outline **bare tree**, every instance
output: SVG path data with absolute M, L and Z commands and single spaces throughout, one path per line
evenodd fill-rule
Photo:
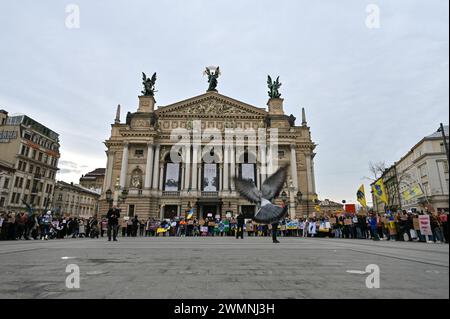
M 365 176 L 364 179 L 367 179 L 371 181 L 375 181 L 379 179 L 382 175 L 386 169 L 386 165 L 384 161 L 381 161 L 377 162 L 369 162 L 369 172 L 373 175 L 370 177 Z

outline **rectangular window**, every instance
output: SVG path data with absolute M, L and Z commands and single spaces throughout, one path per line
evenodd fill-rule
M 26 202 L 27 202 L 28 198 L 28 195 L 26 194 L 24 194 L 23 201 Z
M 32 158 L 35 159 L 36 157 L 36 151 L 37 150 L 33 149 L 32 154 Z
M 0 207 L 4 207 L 5 205 L 5 199 L 6 198 L 2 197 L 0 199 Z
M 175 163 L 167 163 L 166 168 L 166 174 L 164 188 L 165 191 L 178 191 L 180 182 L 179 179 L 180 175 L 179 168 L 179 164 Z
M 8 189 L 9 187 L 9 178 L 5 178 L 4 185 L 4 187 L 2 188 Z
M 26 186 L 27 191 L 30 187 L 31 180 L 29 179 L 27 179 Z
M 11 203 L 15 203 L 15 201 L 16 193 L 12 193 L 11 202 Z
M 34 167 L 34 165 L 30 164 L 29 167 L 29 173 L 33 173 Z
M 135 152 L 135 157 L 143 157 L 144 153 L 144 150 L 140 149 L 136 149 Z
M 38 159 L 40 161 L 42 161 L 43 157 L 43 153 L 39 152 Z

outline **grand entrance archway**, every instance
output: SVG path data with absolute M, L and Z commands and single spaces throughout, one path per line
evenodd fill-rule
M 211 214 L 209 218 L 215 218 L 216 215 L 221 215 L 222 201 L 219 199 L 199 199 L 197 202 L 197 210 L 198 212 L 197 217 L 200 218 L 204 218 L 202 219 L 208 218 L 208 214 Z

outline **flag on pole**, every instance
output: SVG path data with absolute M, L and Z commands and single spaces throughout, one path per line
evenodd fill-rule
M 194 212 L 194 208 L 191 208 L 187 215 L 187 219 L 191 219 L 193 216 Z
M 366 201 L 365 194 L 364 185 L 361 185 L 357 192 L 357 199 L 360 204 L 365 208 L 367 207 L 367 203 Z
M 418 183 L 414 183 L 411 188 L 403 192 L 402 193 L 403 198 L 404 200 L 408 200 L 424 195 L 424 194 L 419 184 Z
M 379 178 L 372 187 L 373 189 L 374 195 L 380 199 L 380 200 L 386 204 L 388 204 L 388 200 L 387 193 L 386 194 L 384 183 L 382 178 Z

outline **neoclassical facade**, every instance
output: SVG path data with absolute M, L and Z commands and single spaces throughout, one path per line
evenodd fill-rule
M 295 117 L 284 115 L 282 98 L 270 98 L 266 108 L 253 106 L 220 94 L 216 91 L 210 91 L 204 94 L 165 106 L 155 106 L 156 102 L 153 96 L 139 96 L 139 104 L 136 112 L 127 114 L 125 123 L 121 122 L 119 105 L 109 139 L 105 141 L 107 160 L 103 189 L 100 201 L 100 211 L 103 216 L 111 203 L 118 205 L 126 215 L 132 216 L 136 214 L 141 218 L 149 216 L 161 219 L 184 215 L 193 206 L 197 217 L 236 215 L 239 211 L 248 214 L 255 212 L 255 205 L 240 197 L 235 190 L 233 176 L 240 176 L 254 181 L 258 188 L 281 165 L 290 165 L 288 178 L 282 196 L 289 206 L 289 216 L 299 217 L 313 212 L 313 201 L 316 197 L 314 170 L 315 145 L 312 141 L 304 110 L 302 110 L 302 124 L 295 126 Z M 277 202 L 281 203 L 281 195 Z

